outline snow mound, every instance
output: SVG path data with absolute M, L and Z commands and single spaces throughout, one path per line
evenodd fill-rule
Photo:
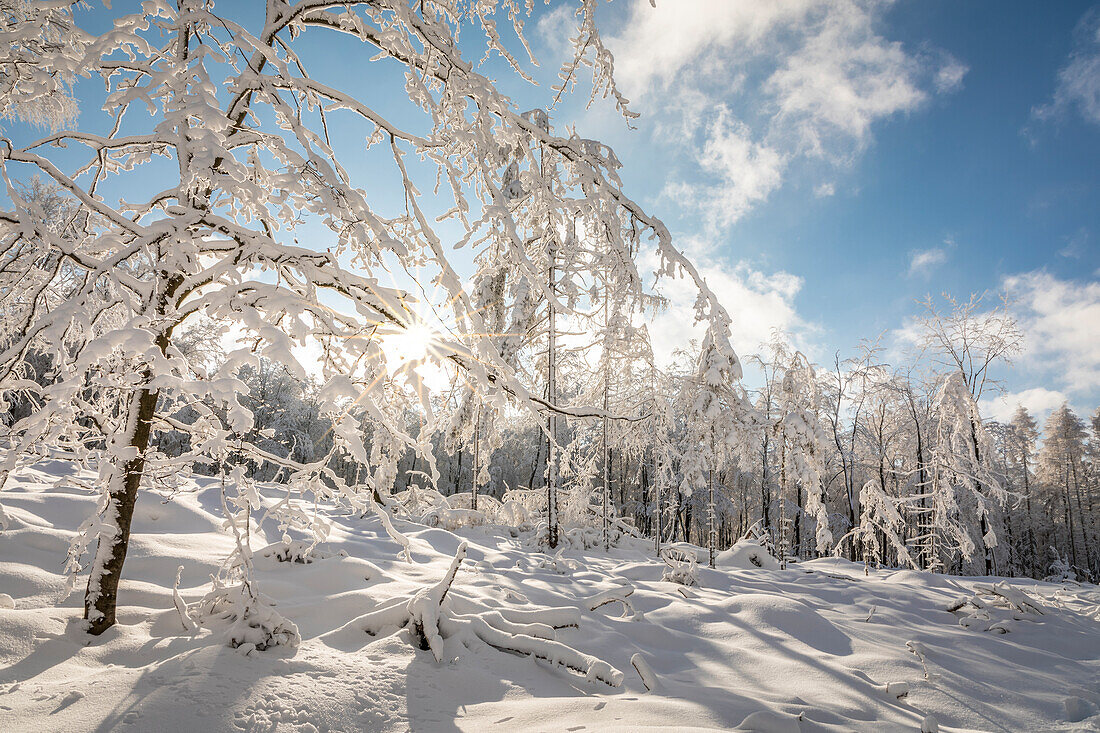
M 743 540 L 736 542 L 732 547 L 716 555 L 716 566 L 724 568 L 733 568 L 750 570 L 756 568 L 771 570 L 780 570 L 779 561 L 765 550 L 762 546 L 750 540 Z

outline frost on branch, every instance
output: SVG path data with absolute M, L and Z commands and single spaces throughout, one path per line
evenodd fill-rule
M 432 653 L 437 661 L 443 661 L 445 642 L 454 639 L 469 648 L 478 643 L 483 643 L 501 651 L 542 659 L 592 680 L 598 680 L 613 687 L 620 686 L 623 674 L 604 661 L 578 651 L 554 639 L 555 629 L 564 626 L 575 626 L 578 620 L 575 609 L 552 609 L 515 610 L 506 608 L 486 609 L 465 598 L 457 605 L 451 587 L 465 557 L 467 544 L 463 541 L 441 581 L 418 591 L 410 598 L 400 598 L 384 603 L 381 608 L 363 615 L 345 626 L 359 629 L 373 636 L 395 629 L 407 629 L 417 646 Z M 459 605 L 473 609 L 465 613 L 456 610 Z
M 70 91 L 78 75 L 88 75 L 81 59 L 84 49 L 92 39 L 73 23 L 72 4 L 38 2 L 31 0 L 5 0 L 0 7 L 0 120 L 20 120 L 35 125 L 57 129 L 76 120 L 79 111 Z

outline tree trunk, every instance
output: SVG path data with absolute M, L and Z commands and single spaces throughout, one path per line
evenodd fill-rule
M 1022 457 L 1024 488 L 1024 493 L 1026 505 L 1027 530 L 1028 544 L 1030 551 L 1028 566 L 1028 575 L 1034 577 L 1038 572 L 1038 567 L 1036 563 L 1038 553 L 1033 524 L 1030 485 L 1029 480 L 1028 457 L 1026 451 Z
M 1065 511 L 1069 543 L 1071 561 L 1074 566 L 1078 565 L 1073 517 L 1069 481 L 1069 471 L 1065 468 L 1064 475 L 1064 494 L 1063 499 L 1065 506 Z
M 135 396 L 129 407 L 129 436 L 124 446 L 133 449 L 134 455 L 120 467 L 121 475 L 117 473 L 112 476 L 106 518 L 114 523 L 116 531 L 110 538 L 101 534 L 92 566 L 85 597 L 84 619 L 88 621 L 88 633 L 98 636 L 115 624 L 118 587 L 122 569 L 127 552 L 134 507 L 145 464 L 145 452 L 149 443 L 152 419 L 154 415 L 159 392 L 143 388 Z
M 761 485 L 762 517 L 764 531 L 770 530 L 770 493 L 768 483 L 768 464 L 769 430 L 765 430 L 763 438 Z
M 709 487 L 708 510 L 708 539 L 707 543 L 709 552 L 709 567 L 715 568 L 715 559 L 717 539 L 715 503 L 714 468 L 714 463 L 716 459 L 715 450 L 715 439 L 712 431 L 711 442 L 711 451 L 708 482 Z
M 481 407 L 479 403 L 475 418 L 473 458 L 472 505 L 472 510 L 477 511 L 478 507 L 478 487 L 480 467 L 479 463 L 480 457 L 480 423 Z
M 558 438 L 556 413 L 550 409 L 547 418 L 547 461 L 546 465 L 548 544 L 551 549 L 556 548 L 558 544 L 557 459 L 555 442 Z M 556 362 L 556 330 L 555 243 L 551 240 L 549 250 L 550 263 L 548 273 L 548 284 L 550 295 L 548 302 L 548 342 L 547 365 L 547 400 L 552 405 L 557 405 Z

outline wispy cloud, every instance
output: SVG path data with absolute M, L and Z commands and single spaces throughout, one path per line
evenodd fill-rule
M 929 275 L 935 268 L 943 264 L 948 260 L 950 251 L 956 247 L 956 240 L 951 236 L 945 237 L 941 246 L 924 249 L 913 250 L 909 254 L 909 264 L 907 273 L 909 277 Z
M 728 225 L 737 221 L 780 186 L 785 163 L 781 154 L 775 149 L 752 140 L 751 131 L 744 123 L 733 120 L 725 106 L 719 105 L 716 117 L 708 124 L 703 149 L 697 155 L 697 160 L 705 176 L 712 182 L 690 184 L 680 181 L 670 184 L 666 193 L 699 209 L 706 210 L 714 223 Z
M 935 74 L 934 83 L 936 91 L 940 93 L 951 93 L 961 89 L 965 75 L 968 72 L 969 68 L 952 57 L 948 57 L 944 63 Z
M 1065 238 L 1066 245 L 1058 251 L 1059 255 L 1066 258 L 1078 259 L 1084 254 L 1089 240 L 1089 232 L 1087 228 L 1081 227 L 1072 235 Z
M 1075 109 L 1086 121 L 1100 125 L 1100 9 L 1095 8 L 1085 14 L 1079 22 L 1075 31 L 1075 44 L 1066 64 L 1058 73 L 1053 99 L 1049 103 L 1032 109 L 1033 117 L 1042 120 L 1060 117 Z
M 910 253 L 910 258 L 908 270 L 908 275 L 911 277 L 917 275 L 927 275 L 934 268 L 946 262 L 947 258 L 947 253 L 945 249 L 940 247 L 921 250 L 917 250 Z

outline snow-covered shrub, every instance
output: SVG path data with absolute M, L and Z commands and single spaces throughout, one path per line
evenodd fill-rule
M 409 518 L 431 527 L 437 527 L 451 531 L 463 527 L 489 524 L 505 526 L 517 529 L 529 529 L 529 514 L 523 504 L 508 496 L 502 501 L 479 493 L 477 511 L 472 508 L 472 492 L 462 492 L 446 496 L 433 489 L 414 486 L 393 496 Z
M 213 580 L 214 588 L 188 612 L 199 624 L 222 634 L 229 645 L 246 653 L 255 650 L 262 651 L 274 646 L 296 647 L 301 642 L 297 626 L 274 610 L 274 603 L 265 596 L 256 592 L 248 581 L 229 585 L 215 575 Z
M 244 465 L 237 465 L 222 479 L 221 492 L 222 506 L 226 519 L 225 526 L 232 532 L 235 542 L 233 550 L 212 578 L 212 589 L 192 607 L 181 610 L 181 616 L 221 634 L 229 645 L 246 653 L 275 646 L 296 647 L 301 639 L 296 626 L 274 610 L 274 602 L 258 592 L 255 583 L 250 542 L 252 507 L 262 505 L 255 483 L 247 477 Z M 288 559 L 307 550 L 301 547 L 290 550 L 293 544 L 285 534 L 283 545 Z M 230 496 L 229 487 L 235 490 Z
M 577 569 L 578 563 L 562 556 L 563 547 L 555 555 L 542 557 L 535 566 L 537 569 L 547 569 L 562 575 L 568 575 Z
M 558 517 L 560 521 L 557 536 L 559 546 L 577 550 L 589 550 L 604 546 L 602 507 L 598 496 L 592 495 L 588 487 L 582 487 L 576 482 L 569 482 L 571 487 L 560 492 Z M 500 516 L 504 525 L 509 517 L 524 520 L 510 525 L 523 532 L 529 532 L 525 543 L 531 547 L 545 549 L 550 547 L 550 533 L 545 514 L 546 497 L 544 491 L 519 489 L 506 492 Z M 624 536 L 640 536 L 627 517 L 613 516 L 609 518 L 607 544 L 615 547 Z
M 669 547 L 662 551 L 661 556 L 667 567 L 663 573 L 662 580 L 688 586 L 694 586 L 698 584 L 698 560 L 695 552 L 685 551 L 675 547 Z
M 1070 562 L 1059 553 L 1056 549 L 1052 547 L 1051 551 L 1055 559 L 1051 563 L 1049 567 L 1050 574 L 1045 577 L 1043 581 L 1050 582 L 1077 582 L 1078 578 Z

